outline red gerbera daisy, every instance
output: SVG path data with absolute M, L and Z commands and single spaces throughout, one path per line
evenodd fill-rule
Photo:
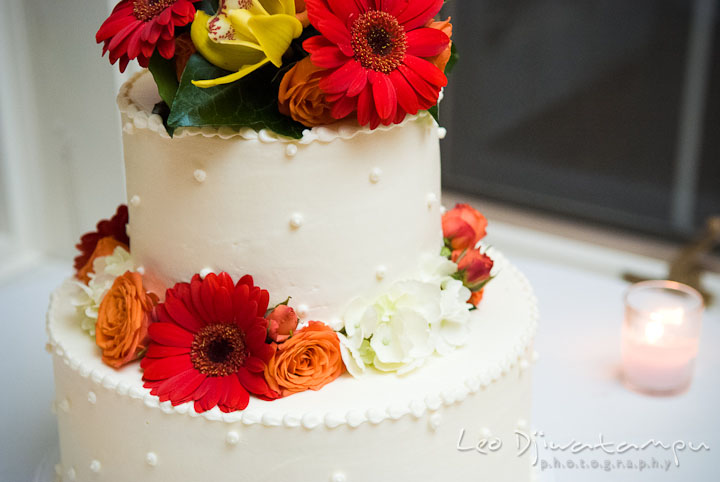
M 162 57 L 169 59 L 175 55 L 175 27 L 185 26 L 193 21 L 196 10 L 193 4 L 200 0 L 121 0 L 96 33 L 96 43 L 103 43 L 103 56 L 108 50 L 111 65 L 120 60 L 120 71 L 124 72 L 130 60 L 137 59 L 141 67 L 148 67 L 149 60 L 156 48 Z
M 91 257 L 98 243 L 102 238 L 111 237 L 129 247 L 130 242 L 126 230 L 126 226 L 128 222 L 128 209 L 126 205 L 122 204 L 118 207 L 114 216 L 109 220 L 101 220 L 96 227 L 96 231 L 87 233 L 82 236 L 76 247 L 81 253 L 74 260 L 74 267 L 76 271 L 80 270 L 88 261 Z
M 190 283 L 179 283 L 167 290 L 165 302 L 156 306 L 157 322 L 151 324 L 148 333 L 151 341 L 142 363 L 144 386 L 163 401 L 170 401 L 175 405 L 193 401 L 197 412 L 204 412 L 217 405 L 224 413 L 247 408 L 250 393 L 264 399 L 275 399 L 279 395 L 270 389 L 263 375 L 266 364 L 274 354 L 274 346 L 266 343 L 267 321 L 264 317 L 268 304 L 268 292 L 255 286 L 251 276 L 245 275 L 235 286 L 227 272 L 219 275 L 211 274 L 202 279 L 196 274 Z
M 304 48 L 310 53 L 313 64 L 329 70 L 320 85 L 328 100 L 333 103 L 332 116 L 340 120 L 356 110 L 360 125 L 370 124 L 373 129 L 381 124 L 400 123 L 407 113 L 415 114 L 422 109 L 428 109 L 437 103 L 440 90 L 447 82 L 445 74 L 426 59 L 442 53 L 449 44 L 449 37 L 440 30 L 425 26 L 441 9 L 444 0 L 306 0 L 310 22 L 322 34 L 304 41 Z

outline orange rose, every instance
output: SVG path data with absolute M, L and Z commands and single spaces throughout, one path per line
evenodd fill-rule
M 278 346 L 276 353 L 266 366 L 265 376 L 270 388 L 284 396 L 308 390 L 318 390 L 335 379 L 342 374 L 344 370 L 338 337 L 332 329 L 321 322 L 311 321 L 308 326 L 304 327 L 288 340 Z
M 319 85 L 321 74 L 324 70 L 312 64 L 310 58 L 306 57 L 290 69 L 284 76 L 281 82 L 278 95 L 279 109 L 282 114 L 287 115 L 306 126 L 311 127 L 333 123 L 336 119 L 331 115 L 331 107 L 326 101 L 324 93 L 320 90 Z
M 148 343 L 148 338 L 147 334 L 153 308 L 158 301 L 157 296 L 144 290 L 141 274 L 129 271 L 116 278 L 110 290 L 105 294 L 99 308 L 96 329 L 96 343 L 102 350 L 102 361 L 113 368 L 118 368 L 138 358 L 146 348 Z
M 89 274 L 94 273 L 93 263 L 97 258 L 113 254 L 115 248 L 119 246 L 128 251 L 128 246 L 112 237 L 108 236 L 100 239 L 96 245 L 95 248 L 87 262 L 77 271 L 77 278 L 81 280 L 83 283 L 88 284 L 90 280 Z
M 446 212 L 442 218 L 442 223 L 443 235 L 450 243 L 449 247 L 453 250 L 458 250 L 473 249 L 479 240 L 483 238 L 486 234 L 487 220 L 481 213 L 466 204 L 457 204 L 454 208 Z
M 444 72 L 451 55 L 452 40 L 443 52 L 433 57 L 428 58 L 426 59 Z M 427 27 L 434 28 L 443 31 L 451 40 L 452 36 L 452 28 L 451 19 L 449 16 L 448 19 L 444 21 L 432 21 L 427 24 Z
M 296 13 L 295 15 L 297 19 L 301 22 L 304 28 L 309 27 L 310 23 L 308 15 L 306 8 L 305 0 L 295 0 L 295 9 Z

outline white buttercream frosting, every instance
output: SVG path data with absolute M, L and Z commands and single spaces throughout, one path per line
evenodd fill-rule
M 436 254 L 442 245 L 440 211 L 427 208 L 427 192 L 440 193 L 440 158 L 437 125 L 429 115 L 410 116 L 397 126 L 383 126 L 375 130 L 344 123 L 307 130 L 301 140 L 286 139 L 267 131 L 196 128 L 178 129 L 174 139 L 168 138 L 157 115 L 149 113 L 159 98 L 150 73 L 140 73 L 123 86 L 118 100 L 126 128 L 123 135 L 127 192 L 142 199 L 141 205 L 129 205 L 129 225 L 133 258 L 146 269 L 145 285 L 162 299 L 166 289 L 208 267 L 229 273 L 235 281 L 247 273 L 253 276 L 257 285 L 269 291 L 273 303 L 290 297 L 293 308 L 306 304 L 308 318 L 335 326 L 351 300 L 359 296 L 373 299 L 396 281 L 414 276 L 422 256 Z M 377 266 L 383 265 L 387 274 L 378 280 Z

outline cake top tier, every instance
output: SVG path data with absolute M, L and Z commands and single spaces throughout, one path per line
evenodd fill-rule
M 196 273 L 225 271 L 236 280 L 249 273 L 270 295 L 275 304 L 291 296 L 291 307 L 304 306 L 309 320 L 339 321 L 347 303 L 357 296 L 369 295 L 385 283 L 414 274 L 423 255 L 437 255 L 443 243 L 441 230 L 439 129 L 429 115 L 408 116 L 403 124 L 375 129 L 342 123 L 312 129 L 300 140 L 287 139 L 267 130 L 186 127 L 178 130 L 174 139 L 168 138 L 159 116 L 149 111 L 156 89 L 149 72 L 135 75 L 122 89 L 119 102 L 123 115 L 123 139 L 132 255 L 137 265 L 144 267 L 146 284 L 160 297 L 177 282 L 188 282 Z
M 301 138 L 307 127 L 325 126 L 343 119 L 373 129 L 403 122 L 405 118 L 426 110 L 437 117 L 437 102 L 455 58 L 451 41 L 452 27 L 449 21 L 434 21 L 443 4 L 443 0 L 398 0 L 390 3 L 377 0 L 169 0 L 158 2 L 143 0 L 122 0 L 95 35 L 113 64 L 118 62 L 122 72 L 132 59 L 149 69 L 157 86 L 160 98 L 153 106 L 171 137 L 178 127 L 226 127 L 235 131 L 242 129 L 269 130 L 286 137 Z

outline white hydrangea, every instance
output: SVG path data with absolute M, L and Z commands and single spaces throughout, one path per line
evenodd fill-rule
M 358 299 L 351 303 L 344 316 L 344 334 L 339 334 L 343 359 L 348 370 L 354 376 L 361 376 L 368 366 L 386 372 L 406 373 L 420 366 L 433 353 L 445 354 L 465 342 L 467 335 L 467 324 L 470 318 L 468 300 L 471 293 L 461 282 L 450 277 L 457 269 L 457 265 L 440 256 L 423 260 L 423 273 L 418 280 L 397 281 L 373 301 Z
M 442 314 L 438 322 L 431 326 L 437 337 L 435 349 L 441 355 L 447 354 L 455 348 L 464 344 L 467 338 L 471 304 L 467 302 L 471 295 L 471 291 L 459 280 L 448 278 L 441 283 L 441 310 Z
M 421 261 L 421 265 L 420 280 L 426 282 L 435 283 L 439 284 L 451 278 L 452 275 L 457 272 L 458 268 L 456 263 L 443 256 L 424 256 Z
M 99 307 L 103 298 L 112 285 L 115 279 L 128 271 L 134 271 L 134 266 L 129 252 L 119 245 L 111 255 L 96 258 L 93 263 L 93 273 L 89 274 L 90 280 L 87 286 L 79 281 L 75 283 L 81 288 L 73 300 L 73 305 L 77 307 L 80 314 L 80 327 L 91 336 L 95 336 L 95 327 L 97 320 Z

